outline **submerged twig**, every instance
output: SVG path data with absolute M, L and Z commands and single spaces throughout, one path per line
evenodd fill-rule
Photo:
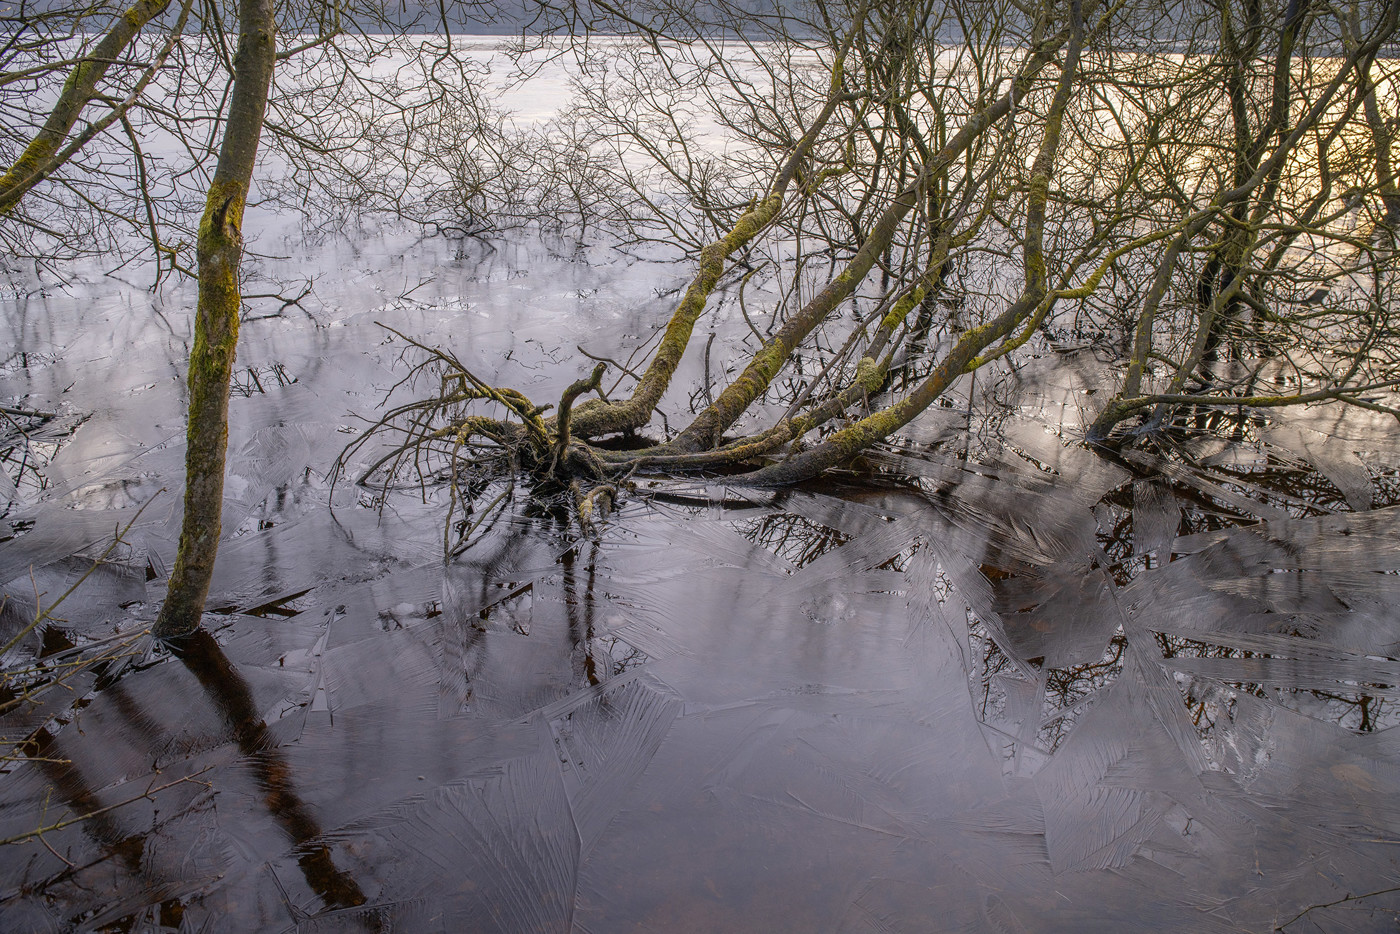
M 580 527 L 584 534 L 591 537 L 596 534 L 595 518 L 601 518 L 614 508 L 618 494 L 617 486 L 609 484 L 601 484 L 594 487 L 586 493 L 582 492 L 579 484 L 575 482 L 571 488 L 575 498 L 576 512 Z
M 42 595 L 36 592 L 36 613 L 34 619 L 14 635 L 10 640 L 0 647 L 0 657 L 4 656 L 25 637 L 45 621 L 51 619 L 53 611 L 60 605 L 100 567 L 108 556 L 121 544 L 125 544 L 125 536 L 139 519 L 145 510 L 156 497 L 166 490 L 162 488 L 143 504 L 125 526 L 115 531 L 112 542 L 93 560 L 93 564 L 56 599 L 46 608 L 42 608 L 37 604 Z
M 43 834 L 68 827 L 143 799 L 150 800 L 153 794 L 186 783 L 202 785 L 207 789 L 212 789 L 212 783 L 197 780 L 197 776 L 209 771 L 214 766 L 209 766 L 192 774 L 155 787 L 148 786 L 144 792 L 127 799 L 9 837 L 0 839 L 0 846 L 23 842 L 30 839 L 38 838 L 42 841 Z
M 1386 894 L 1390 894 L 1400 892 L 1400 885 L 1360 894 L 1348 894 L 1342 898 L 1331 902 L 1315 904 L 1304 909 L 1287 921 L 1272 928 L 1276 932 L 1282 932 L 1290 925 L 1315 910 L 1333 907 L 1347 903 Z

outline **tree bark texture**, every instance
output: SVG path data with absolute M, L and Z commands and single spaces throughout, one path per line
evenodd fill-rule
M 240 0 L 240 37 L 234 63 L 234 83 L 217 166 L 208 193 L 197 244 L 199 286 L 193 345 L 188 374 L 189 397 L 184 512 L 180 542 L 165 601 L 155 625 L 155 634 L 164 638 L 185 634 L 198 628 L 210 585 L 221 532 L 221 515 L 227 445 L 229 393 L 237 339 L 241 301 L 239 274 L 242 246 L 241 224 L 262 130 L 275 59 L 275 24 L 273 0 Z

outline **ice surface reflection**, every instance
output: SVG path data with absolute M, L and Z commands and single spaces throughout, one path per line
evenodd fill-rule
M 457 561 L 441 563 L 443 502 L 392 496 L 381 515 L 323 474 L 392 379 L 397 350 L 375 319 L 454 346 L 548 396 L 578 376 L 554 364 L 558 348 L 648 333 L 663 275 L 510 252 L 434 259 L 436 280 L 408 301 L 395 296 L 426 273 L 402 257 L 356 255 L 365 266 L 316 313 L 249 322 L 234 420 L 229 500 L 211 636 L 166 651 L 138 635 L 158 599 L 175 534 L 166 493 L 55 619 L 12 650 L 1 710 L 0 838 L 24 837 L 0 849 L 0 929 L 150 931 L 1154 931 L 1393 931 L 1400 908 L 1400 752 L 1394 704 L 1400 683 L 1400 515 L 1395 477 L 1400 447 L 1361 414 L 1308 413 L 1206 446 L 1163 440 L 1133 460 L 1110 464 L 1072 443 L 1075 398 L 1101 366 L 1090 349 L 1030 362 L 989 400 L 969 391 L 869 460 L 877 479 L 782 493 L 671 484 L 642 485 L 591 540 L 548 514 L 510 511 Z M 41 458 L 23 462 L 23 436 L 8 434 L 8 527 L 0 544 L 8 632 L 85 570 L 114 529 L 178 474 L 182 325 L 91 294 L 49 296 L 42 316 L 7 302 L 14 344 L 47 355 L 0 369 L 4 405 L 57 415 L 22 424 Z

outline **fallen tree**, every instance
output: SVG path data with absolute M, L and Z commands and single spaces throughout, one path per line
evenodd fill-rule
M 1177 4 L 1083 1 L 1067 4 L 955 3 L 827 5 L 758 39 L 648 41 L 671 73 L 702 74 L 719 119 L 748 145 L 717 172 L 696 173 L 695 141 L 644 139 L 643 152 L 676 159 L 667 169 L 696 228 L 711 230 L 689 254 L 694 271 L 644 368 L 627 368 L 630 393 L 601 395 L 602 366 L 569 388 L 556 409 L 478 378 L 448 349 L 421 345 L 417 376 L 432 372 L 434 392 L 391 408 L 342 458 L 386 441 L 358 481 L 385 486 L 428 479 L 452 483 L 454 509 L 489 488 L 488 476 L 524 476 L 572 487 L 584 515 L 622 479 L 644 471 L 726 474 L 726 482 L 776 486 L 815 477 L 902 430 L 966 375 L 1067 335 L 1096 334 L 1120 355 L 1119 380 L 1085 436 L 1093 444 L 1118 446 L 1183 415 L 1333 401 L 1399 414 L 1392 391 L 1400 381 L 1392 311 L 1395 295 L 1394 61 L 1381 55 L 1394 44 L 1400 5 L 1392 0 L 1354 6 L 1347 14 L 1312 2 Z M 709 388 L 688 424 L 657 439 L 653 419 L 718 292 L 740 302 L 755 340 L 729 385 Z M 762 330 L 742 303 L 758 277 L 781 295 Z M 618 135 L 656 133 L 631 98 Z M 742 180 L 767 172 L 768 184 L 743 196 Z M 754 424 L 781 399 L 782 415 Z

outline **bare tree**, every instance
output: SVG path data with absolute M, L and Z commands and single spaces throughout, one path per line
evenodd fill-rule
M 292 5 L 276 10 L 270 0 L 243 0 L 231 5 L 145 0 L 126 10 L 88 3 L 23 5 L 6 12 L 7 38 L 0 50 L 0 152 L 9 166 L 0 178 L 0 233 L 10 258 L 26 257 L 63 275 L 62 261 L 87 252 L 120 264 L 135 256 L 154 261 L 157 284 L 172 271 L 198 280 L 189 380 L 184 523 L 171 581 L 154 630 L 159 636 L 177 636 L 198 627 L 219 543 L 231 378 L 243 301 L 243 218 L 260 152 L 270 147 L 307 191 L 318 174 L 311 167 L 330 158 L 339 169 L 336 178 L 367 179 L 343 126 L 328 129 L 333 112 L 368 115 L 372 125 L 381 114 L 357 104 L 380 97 L 403 125 L 425 116 L 437 131 L 449 109 L 474 87 L 471 61 L 453 51 L 451 37 L 405 42 L 391 31 L 413 27 L 412 20 L 377 3 Z M 380 57 L 398 55 L 406 47 L 425 68 L 405 99 L 373 74 Z M 450 112 L 468 125 L 461 138 L 489 142 L 491 113 L 484 100 Z M 470 155 L 458 167 L 461 173 L 490 171 L 488 160 Z M 380 209 L 408 216 L 410 204 L 391 196 Z M 284 89 L 273 94 L 272 74 L 280 66 L 285 73 Z M 366 184 L 350 188 L 358 198 L 376 194 Z M 392 185 L 404 182 L 391 171 L 380 175 Z M 202 217 L 193 208 L 202 187 Z M 444 26 L 450 5 L 437 6 Z M 471 5 L 452 4 L 458 15 Z
M 1307 0 L 1081 0 L 1075 3 L 982 0 L 815 2 L 759 16 L 727 4 L 543 7 L 544 20 L 573 33 L 525 42 L 507 67 L 524 70 L 541 56 L 572 56 L 577 94 L 569 113 L 545 125 L 516 125 L 487 92 L 483 62 L 462 47 L 444 5 L 434 35 L 347 33 L 383 12 L 313 8 L 281 14 L 290 43 L 266 53 L 281 75 L 257 123 L 287 172 L 267 190 L 314 219 L 383 216 L 454 234 L 489 235 L 510 227 L 609 232 L 620 246 L 677 248 L 695 271 L 649 352 L 607 391 L 597 367 L 549 407 L 470 373 L 450 348 L 420 348 L 437 389 L 393 408 L 353 449 L 385 441 L 360 479 L 390 485 L 421 476 L 445 478 L 460 503 L 501 472 L 575 486 L 584 512 L 615 494 L 615 481 L 643 470 L 734 473 L 742 483 L 792 483 L 841 465 L 905 427 L 974 371 L 1007 366 L 1022 349 L 1090 335 L 1121 354 L 1121 369 L 1086 437 L 1099 444 L 1122 445 L 1185 414 L 1210 431 L 1220 411 L 1333 401 L 1396 413 L 1394 162 L 1395 0 L 1356 0 L 1346 11 Z M 140 171 L 137 115 L 180 139 L 197 174 L 210 153 L 194 137 L 230 114 L 197 241 L 204 335 L 190 377 L 225 383 L 236 332 L 239 195 L 224 189 L 251 167 L 259 137 L 232 119 L 252 96 L 214 6 L 201 11 L 206 47 L 187 50 L 180 28 L 152 38 L 122 96 L 84 92 L 53 110 L 60 142 L 76 125 L 70 112 L 100 98 L 103 115 L 62 145 L 70 166 L 93 126 L 123 124 Z M 723 301 L 738 304 L 751 333 L 726 385 L 705 385 L 687 421 L 654 434 L 684 356 L 698 351 L 699 321 Z M 187 564 L 207 580 L 217 535 L 220 390 L 194 400 L 205 416 L 191 420 L 191 489 L 203 505 L 187 509 L 186 541 L 204 555 L 181 564 L 172 593 L 183 592 Z M 194 620 L 202 590 L 161 616 L 165 632 Z M 206 67 L 225 77 L 218 94 L 187 92 L 182 82 Z M 176 266 L 182 255 L 150 219 L 150 242 Z M 146 178 L 130 189 L 155 213 L 167 209 Z M 84 82 L 112 81 L 88 67 L 114 50 L 78 57 Z M 603 44 L 583 30 L 598 21 L 628 34 Z M 145 92 L 169 73 L 160 106 Z
M 1394 198 L 1394 65 L 1380 53 L 1393 45 L 1400 6 L 1386 0 L 1339 9 L 1309 2 L 1041 4 L 971 0 L 964 2 L 813 4 L 761 24 L 729 29 L 720 15 L 680 39 L 648 32 L 612 59 L 634 82 L 581 81 L 579 102 L 617 158 L 602 164 L 651 211 L 633 215 L 631 229 L 686 247 L 696 270 L 644 367 L 629 367 L 631 393 L 579 401 L 602 386 L 599 373 L 570 387 L 554 416 L 532 399 L 478 379 L 447 348 L 420 348 L 442 389 L 392 409 L 367 438 L 391 438 L 360 479 L 389 485 L 414 475 L 455 479 L 503 468 L 574 484 L 581 498 L 639 470 L 726 472 L 734 482 L 776 484 L 812 477 L 895 435 L 966 375 L 1072 331 L 1121 341 L 1121 379 L 1088 432 L 1088 440 L 1117 445 L 1186 411 L 1207 429 L 1214 411 L 1335 401 L 1397 413 L 1391 392 L 1400 377 L 1393 341 L 1394 246 L 1354 227 L 1360 211 L 1385 228 Z M 763 282 L 781 299 L 764 313 L 734 379 L 713 392 L 679 431 L 621 451 L 597 440 L 647 431 L 718 292 L 741 301 Z M 696 108 L 744 145 L 708 151 L 690 113 Z M 686 21 L 676 7 L 648 17 L 629 7 L 628 24 Z M 1141 414 L 1148 422 L 1125 435 L 1118 426 Z
M 243 246 L 242 221 L 258 153 L 276 56 L 276 22 L 272 0 L 240 0 L 238 46 L 233 60 L 234 80 L 216 169 L 208 193 L 198 239 L 198 300 L 188 377 L 189 389 L 184 510 L 180 542 L 166 597 L 153 631 L 159 636 L 169 637 L 191 632 L 199 625 L 213 572 L 220 536 L 228 429 L 228 403 L 242 300 L 240 273 Z
M 9 8 L 2 17 L 7 38 L 0 52 L 0 159 L 8 166 L 0 177 L 0 240 L 12 257 L 29 257 L 48 265 L 85 250 L 112 248 L 126 231 L 154 236 L 159 201 L 145 177 L 147 162 L 138 130 L 157 91 L 160 75 L 179 47 L 192 9 L 189 0 L 174 5 L 168 0 L 142 0 L 126 10 L 106 4 L 47 4 L 35 11 L 26 6 Z M 106 30 L 92 37 L 93 26 Z

